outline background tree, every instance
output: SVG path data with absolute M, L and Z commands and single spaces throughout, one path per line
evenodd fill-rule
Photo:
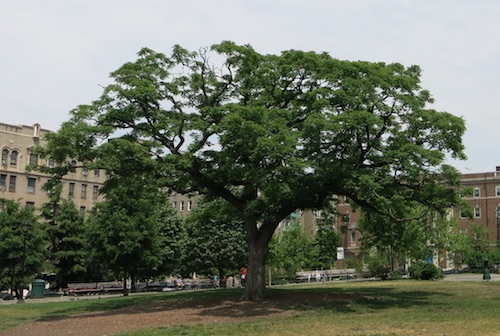
M 489 246 L 489 242 L 487 238 L 487 230 L 485 226 L 477 224 L 473 224 L 470 228 L 470 232 L 464 236 L 465 240 L 465 244 L 463 245 L 464 259 L 469 268 L 475 271 L 484 271 L 484 261 L 487 260 L 493 264 L 494 262 L 494 253 L 491 252 L 495 251 Z
M 428 239 L 432 229 L 432 221 L 427 221 L 420 217 L 410 220 L 399 221 L 374 213 L 365 213 L 360 221 L 360 228 L 363 235 L 363 248 L 373 254 L 374 250 L 382 254 L 387 258 L 386 263 L 388 267 L 388 271 L 392 271 L 400 265 L 404 266 L 406 258 L 421 260 L 426 259 L 431 255 L 430 247 Z
M 30 206 L 22 206 L 18 203 L 10 200 L 0 199 L 0 240 L 2 243 L 0 245 L 0 288 L 11 288 L 18 298 L 20 294 L 20 288 L 27 287 L 30 281 L 34 279 L 35 275 L 41 273 L 45 264 L 46 250 L 47 245 L 44 225 L 38 222 L 34 214 L 34 207 Z
M 459 174 L 454 168 L 443 164 L 445 157 L 464 158 L 462 138 L 465 128 L 463 119 L 427 108 L 427 104 L 433 102 L 430 93 L 420 87 L 420 68 L 416 66 L 336 60 L 327 54 L 292 50 L 276 55 L 261 55 L 248 45 L 242 46 L 229 42 L 224 42 L 194 53 L 175 45 L 170 56 L 147 49 L 140 50 L 137 61 L 125 64 L 111 74 L 113 83 L 105 87 L 102 97 L 90 104 L 77 107 L 58 132 L 47 136 L 50 142 L 47 151 L 60 161 L 70 157 L 95 162 L 114 153 L 100 151 L 102 144 L 119 132 L 135 143 L 139 139 L 148 143 L 148 158 L 154 158 L 157 173 L 165 186 L 179 193 L 199 192 L 212 194 L 227 200 L 243 217 L 249 251 L 248 278 L 244 298 L 259 300 L 264 298 L 265 278 L 264 266 L 268 255 L 268 244 L 281 220 L 297 209 L 321 209 L 333 195 L 345 195 L 361 207 L 382 213 L 395 220 L 394 210 L 411 200 L 439 211 L 455 204 L 458 198 L 454 188 L 459 182 Z
M 248 259 L 244 228 L 243 229 L 242 220 L 238 212 L 229 204 L 225 200 L 219 199 L 212 199 L 202 198 L 197 204 L 197 206 L 185 220 L 187 240 L 185 247 L 185 253 L 182 259 L 182 268 L 185 274 L 195 272 L 199 274 L 209 275 L 213 276 L 216 273 L 221 281 L 225 276 L 237 273 L 241 267 L 245 266 Z
M 146 279 L 168 272 L 167 267 L 173 267 L 179 260 L 181 242 L 183 238 L 181 221 L 177 217 L 167 199 L 165 191 L 161 190 L 149 171 L 150 158 L 143 155 L 144 144 L 118 138 L 102 146 L 101 150 L 112 153 L 121 153 L 117 156 L 111 155 L 102 160 L 107 172 L 108 176 L 102 191 L 105 195 L 105 201 L 97 204 L 87 221 L 86 232 L 89 254 L 89 258 L 94 267 L 100 267 L 105 270 L 109 270 L 115 278 L 124 280 L 124 294 L 127 295 L 127 279 Z
M 313 259 L 313 268 L 326 269 L 332 269 L 337 256 L 337 249 L 341 244 L 341 239 L 335 227 L 336 215 L 331 206 L 327 206 L 322 212 L 322 216 L 316 220 L 316 232 L 314 236 L 314 243 L 315 247 Z
M 83 282 L 87 280 L 87 268 L 85 262 L 86 253 L 85 248 L 85 223 L 83 215 L 79 212 L 74 203 L 70 200 L 63 199 L 57 209 L 57 213 L 48 213 L 42 210 L 43 217 L 49 219 L 48 234 L 50 244 L 48 249 L 49 253 L 49 262 L 54 266 L 55 276 L 55 287 L 60 288 L 68 288 L 68 283 L 75 282 Z M 49 208 L 53 209 L 55 208 L 48 203 Z
M 313 256 L 317 255 L 312 235 L 306 233 L 303 227 L 298 223 L 293 223 L 280 234 L 273 237 L 270 244 L 270 253 L 268 265 L 276 276 L 284 276 L 290 279 L 295 279 L 296 272 L 306 269 L 310 269 L 315 263 Z

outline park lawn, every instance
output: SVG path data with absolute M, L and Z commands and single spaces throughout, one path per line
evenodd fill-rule
M 277 286 L 268 291 L 270 299 L 283 297 L 302 298 L 310 296 L 329 299 L 305 302 L 299 298 L 286 308 L 293 310 L 293 314 L 287 317 L 270 319 L 264 317 L 249 321 L 183 326 L 161 327 L 120 334 L 121 336 L 194 335 L 316 335 L 454 335 L 500 335 L 500 282 L 459 282 L 402 280 L 398 281 L 339 282 L 316 285 L 293 285 Z M 18 324 L 28 323 L 39 320 L 61 319 L 68 316 L 84 313 L 104 311 L 174 299 L 178 300 L 202 297 L 234 297 L 241 294 L 241 290 L 194 291 L 137 295 L 126 297 L 103 298 L 99 300 L 88 300 L 82 299 L 73 301 L 19 304 L 0 304 L 0 330 L 4 330 Z
M 467 282 L 421 281 L 406 280 L 402 281 L 372 282 L 356 282 L 321 285 L 306 289 L 302 286 L 284 287 L 273 291 L 287 291 L 289 296 L 298 291 L 323 291 L 326 296 L 332 291 L 344 298 L 333 303 L 319 304 L 315 307 L 303 306 L 298 302 L 292 308 L 298 312 L 291 317 L 275 319 L 262 319 L 237 323 L 219 323 L 190 326 L 161 327 L 120 334 L 120 336 L 153 336 L 188 335 L 202 336 L 219 335 L 279 336 L 312 335 L 316 336 L 347 335 L 447 335 L 453 336 L 468 335 L 500 335 L 500 283 L 488 282 Z
M 0 331 L 13 327 L 17 325 L 40 321 L 54 320 L 81 314 L 106 311 L 133 306 L 137 306 L 171 300 L 178 300 L 189 299 L 194 295 L 198 295 L 199 297 L 226 296 L 230 294 L 223 291 L 214 291 L 198 292 L 182 291 L 184 292 L 154 293 L 156 292 L 136 294 L 125 297 L 120 295 L 110 297 L 88 296 L 84 296 L 72 297 L 70 300 L 45 302 L 41 301 L 22 304 L 12 303 L 0 304 Z

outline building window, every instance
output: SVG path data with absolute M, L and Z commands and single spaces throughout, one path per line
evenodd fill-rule
M 479 207 L 475 207 L 474 210 L 474 217 L 477 218 L 481 218 L 481 208 Z
M 100 169 L 94 169 L 94 176 L 99 177 L 100 175 Z
M 28 201 L 27 203 L 26 201 L 26 206 L 29 207 L 33 207 L 34 209 L 35 205 L 35 202 L 32 202 Z
M 94 185 L 93 188 L 93 192 L 92 196 L 93 200 L 96 200 L 98 198 L 99 192 L 99 186 Z
M 188 208 L 187 210 L 190 211 L 192 210 L 192 200 L 188 200 L 188 206 L 187 204 Z
M 500 186 L 497 186 L 496 189 L 496 196 L 500 196 Z
M 9 184 L 9 192 L 15 192 L 16 190 L 16 176 L 14 175 L 10 175 Z
M 180 201 L 180 211 L 184 211 L 184 201 Z
M 355 231 L 351 231 L 351 241 L 352 243 L 356 242 L 356 233 Z
M 176 211 L 177 209 L 177 203 L 178 202 L 174 201 L 173 201 L 172 205 L 173 203 L 173 207 Z
M 70 171 L 74 173 L 76 170 L 77 163 L 76 160 L 72 160 L 70 163 L 71 167 Z
M 27 185 L 27 192 L 30 193 L 35 193 L 36 187 L 36 179 L 34 178 L 28 178 Z
M 54 161 L 54 159 L 52 158 L 48 158 L 48 166 L 49 168 L 53 168 L 55 166 Z
M 81 197 L 82 199 L 86 199 L 87 189 L 87 184 L 82 184 L 81 187 Z
M 473 196 L 476 198 L 480 197 L 480 188 L 476 187 L 477 188 L 474 188 Z
M 0 191 L 5 191 L 6 189 L 7 175 L 5 174 L 0 174 Z
M 80 206 L 80 212 L 81 214 L 85 214 L 86 210 L 86 207 L 84 206 Z
M 18 154 L 20 154 L 16 151 L 12 151 L 10 157 L 10 164 L 12 167 L 16 167 L 17 166 L 17 162 Z
M 1 158 L 1 162 L 2 166 L 7 166 L 7 164 L 9 152 L 7 149 L 3 149 L 2 152 Z
M 75 183 L 71 183 L 73 182 L 69 183 L 69 187 L 68 196 L 72 198 L 73 196 L 74 198 L 75 187 Z
M 29 164 L 32 165 L 36 165 L 38 162 L 38 155 L 31 153 L 29 156 Z

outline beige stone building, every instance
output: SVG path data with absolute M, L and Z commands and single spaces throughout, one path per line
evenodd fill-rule
M 50 166 L 55 163 L 50 159 L 42 161 L 33 151 L 34 148 L 44 144 L 43 136 L 51 131 L 42 128 L 38 123 L 32 126 L 20 125 L 12 125 L 0 123 L 0 151 L 1 155 L 0 172 L 0 198 L 15 200 L 22 204 L 34 206 L 38 208 L 48 201 L 48 194 L 42 190 L 42 185 L 49 179 L 45 175 L 35 171 L 27 172 L 26 167 L 30 164 L 41 164 Z M 92 208 L 96 202 L 102 200 L 99 190 L 105 179 L 104 170 L 96 170 L 90 171 L 77 167 L 75 172 L 69 174 L 63 178 L 63 197 L 73 200 L 78 209 L 83 213 Z M 74 166 L 82 166 L 73 161 Z

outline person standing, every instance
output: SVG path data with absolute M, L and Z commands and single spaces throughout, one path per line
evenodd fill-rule
M 247 269 L 246 271 L 245 267 L 242 267 L 240 271 L 241 271 L 241 286 L 244 287 L 246 282 L 247 273 Z
M 213 284 L 214 288 L 217 288 L 218 286 L 218 276 L 216 275 L 214 275 L 213 280 Z

